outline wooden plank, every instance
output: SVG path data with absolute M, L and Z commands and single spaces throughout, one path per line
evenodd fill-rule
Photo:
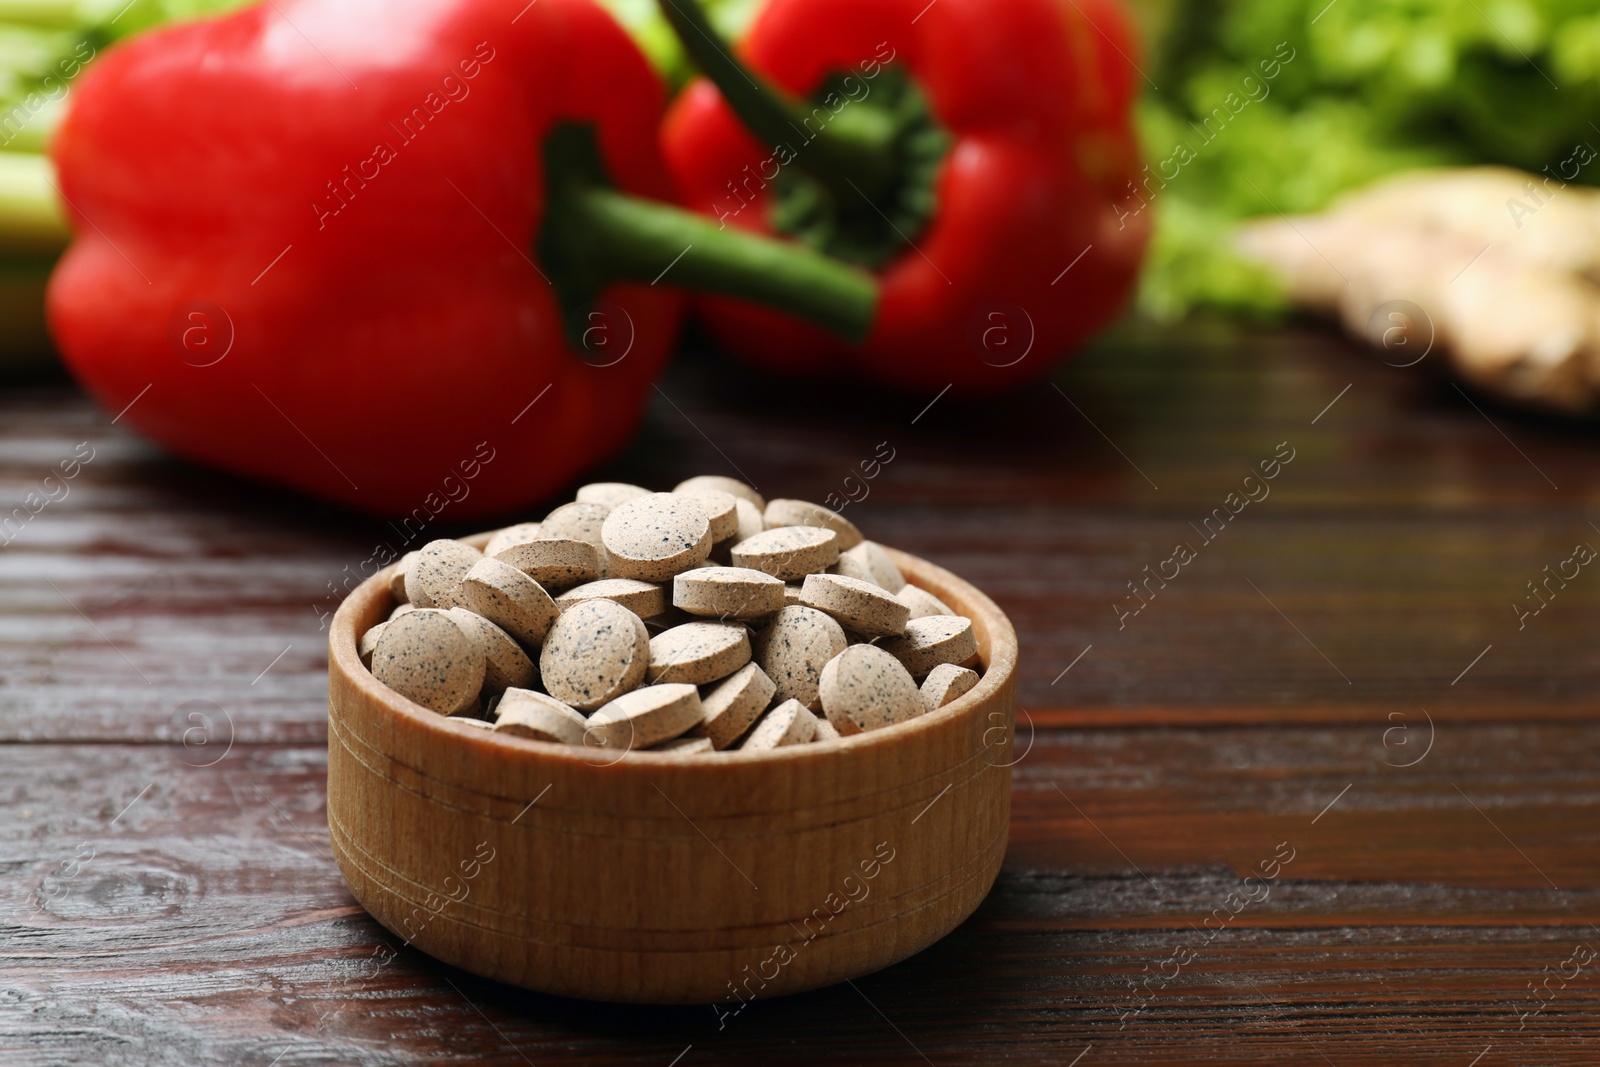
M 1512 605 L 1580 540 L 1600 541 L 1585 512 L 1600 483 L 1582 432 L 1495 413 L 1496 426 L 1467 405 L 1319 335 L 1115 337 L 1049 382 L 1007 397 L 903 397 L 862 388 L 821 413 L 791 384 L 689 358 L 668 375 L 634 446 L 597 475 L 666 486 L 692 471 L 740 472 L 772 495 L 868 494 L 846 509 L 872 536 L 944 564 L 992 594 L 1021 633 L 1023 705 L 1096 709 L 1195 709 L 1227 721 L 1237 710 L 1290 718 L 1308 709 L 1441 710 L 1498 715 L 1586 715 L 1600 686 L 1600 649 L 1588 637 L 1600 606 L 1600 581 L 1585 569 L 1520 629 Z M 9 696 L 0 709 L 0 739 L 178 739 L 188 727 L 186 701 L 207 701 L 229 714 L 239 737 L 263 742 L 322 738 L 325 655 L 321 616 L 380 544 L 405 547 L 387 525 L 163 459 L 61 387 L 0 396 L 0 501 L 17 505 L 84 442 L 95 450 L 63 498 L 44 507 L 0 553 L 0 674 Z M 1297 458 L 1207 546 L 1194 529 L 1284 440 Z M 1200 555 L 1121 628 L 1113 606 L 1182 540 L 1198 544 Z M 859 468 L 886 441 L 895 457 L 868 483 Z M 445 513 L 427 535 L 466 532 Z
M 400 947 L 353 904 L 332 864 L 323 818 L 325 753 L 306 746 L 238 745 L 211 767 L 178 745 L 0 745 L 0 780 L 9 783 L 0 928 L 0 1058 L 10 1065 L 89 1061 L 390 1064 L 472 1058 L 476 1062 L 667 1063 L 692 1044 L 683 1062 L 912 1063 L 1065 1063 L 1091 1045 L 1081 1064 L 1129 1062 L 1283 1063 L 1290 1062 L 1466 1064 L 1488 1045 L 1487 1063 L 1559 1062 L 1597 1038 L 1600 992 L 1591 963 L 1533 1015 L 1528 985 L 1558 973 L 1579 942 L 1600 948 L 1600 935 L 1585 921 L 1597 910 L 1594 784 L 1575 769 L 1594 757 L 1594 732 L 1571 723 L 1543 726 L 1512 749 L 1505 726 L 1460 723 L 1421 764 L 1386 779 L 1373 774 L 1371 732 L 1359 729 L 1111 730 L 1048 736 L 1019 764 L 1012 848 L 994 893 L 957 933 L 911 961 L 854 983 L 740 1010 L 676 1009 L 620 1008 L 541 997 L 476 979 Z M 1242 879 L 1288 837 L 1297 851 L 1254 901 L 1239 905 Z M 1320 808 L 1350 779 L 1358 784 L 1314 824 Z M 1528 875 L 1534 863 L 1559 882 L 1559 891 Z

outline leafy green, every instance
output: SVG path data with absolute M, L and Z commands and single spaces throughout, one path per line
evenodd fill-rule
M 1187 142 L 1195 157 L 1146 199 L 1158 223 L 1139 297 L 1143 310 L 1167 319 L 1201 306 L 1269 313 L 1285 304 L 1268 277 L 1231 253 L 1226 235 L 1237 221 L 1257 215 L 1317 211 L 1339 194 L 1384 175 L 1416 166 L 1500 163 L 1536 172 L 1562 164 L 1578 143 L 1600 144 L 1600 16 L 1591 0 L 1195 0 L 1172 9 L 1148 73 L 1154 84 L 1139 109 L 1139 132 L 1154 174 L 1170 174 L 1175 145 Z M 1200 132 L 1192 125 L 1220 108 L 1226 120 Z M 1269 79 L 1261 63 L 1292 52 Z M 1600 166 L 1580 175 L 1579 181 L 1600 182 Z

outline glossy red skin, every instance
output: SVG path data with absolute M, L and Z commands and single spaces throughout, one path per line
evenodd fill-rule
M 49 284 L 48 313 L 55 338 L 73 372 L 105 408 L 150 437 L 184 457 L 378 513 L 463 519 L 511 511 L 542 499 L 626 441 L 681 325 L 682 298 L 658 287 L 621 285 L 602 295 L 631 317 L 633 345 L 621 363 L 599 370 L 571 354 L 551 290 L 529 258 L 544 206 L 540 144 L 558 117 L 595 121 L 608 167 L 623 189 L 667 200 L 671 188 L 655 139 L 663 101 L 660 82 L 623 31 L 588 0 L 279 0 L 218 20 L 184 25 L 137 38 L 102 55 L 85 73 L 52 151 L 77 235 Z M 180 305 L 211 300 L 231 317 L 236 340 L 220 363 L 194 367 L 169 340 L 169 324 Z M 381 140 L 396 153 L 338 214 L 320 221 L 312 205 L 347 166 L 359 171 Z M 405 143 L 387 123 L 447 100 L 413 141 Z M 494 54 L 469 80 L 460 68 L 482 41 Z M 619 345 L 629 326 L 612 324 Z
M 883 288 L 877 320 L 865 342 L 855 346 L 771 311 L 729 298 L 698 298 L 698 314 L 722 343 L 761 365 L 786 372 L 855 368 L 888 383 L 918 389 L 1000 390 L 1040 375 L 1120 312 L 1133 288 L 1147 235 L 1147 212 L 1119 222 L 1112 204 L 1126 200 L 1141 167 L 1131 120 L 1136 54 L 1130 23 L 1113 0 L 839 0 L 771 0 L 740 47 L 747 64 L 807 99 L 830 73 L 858 71 L 888 41 L 894 66 L 911 72 L 954 142 L 936 183 L 939 208 L 930 226 L 879 272 Z M 663 126 L 663 146 L 687 206 L 747 229 L 769 233 L 770 186 L 741 209 L 726 185 L 760 173 L 774 150 L 751 139 L 711 84 L 699 79 L 675 101 Z

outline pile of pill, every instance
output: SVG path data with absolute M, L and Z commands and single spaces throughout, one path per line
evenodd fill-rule
M 762 749 L 830 740 L 903 722 L 945 705 L 977 685 L 977 643 L 972 624 L 930 593 L 907 582 L 888 554 L 836 511 L 799 500 L 764 500 L 754 489 L 732 478 L 700 475 L 663 494 L 621 483 L 589 484 L 539 522 L 518 524 L 494 533 L 482 551 L 458 540 L 436 540 L 396 562 L 388 577 L 394 612 L 359 638 L 359 656 L 378 681 L 424 707 L 495 731 L 551 743 L 693 754 Z

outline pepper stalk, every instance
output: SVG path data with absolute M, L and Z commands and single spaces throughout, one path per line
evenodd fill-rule
M 829 108 L 824 121 L 811 125 L 818 109 L 757 74 L 733 55 L 732 46 L 717 33 L 698 0 L 657 0 L 685 52 L 719 91 L 725 103 L 757 140 L 773 147 L 797 142 L 776 178 L 770 221 L 775 230 L 794 236 L 832 256 L 876 269 L 904 251 L 937 214 L 936 184 L 952 143 L 915 78 L 902 69 L 884 71 L 870 101 L 850 95 L 850 107 Z M 823 104 L 833 97 L 830 88 L 847 86 L 852 73 L 840 71 L 820 89 Z
M 747 299 L 799 317 L 856 342 L 867 336 L 875 316 L 879 285 L 869 274 L 802 244 L 787 242 L 722 227 L 699 214 L 618 191 L 606 173 L 592 125 L 559 124 L 545 141 L 546 213 L 535 247 L 574 333 L 581 333 L 579 313 L 608 285 L 620 281 L 668 282 L 671 286 Z

